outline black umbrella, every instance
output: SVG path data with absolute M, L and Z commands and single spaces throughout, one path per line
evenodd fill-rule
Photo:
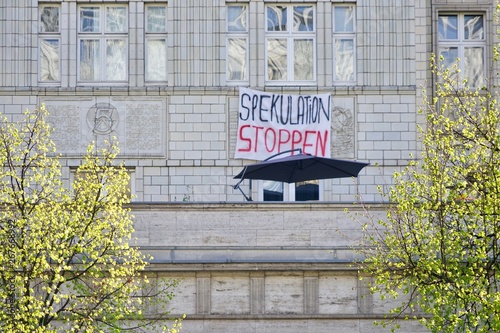
M 365 162 L 327 158 L 319 157 L 307 154 L 298 154 L 282 158 L 264 161 L 248 165 L 237 175 L 233 178 L 238 179 L 254 179 L 280 181 L 290 183 L 310 180 L 351 177 L 356 177 L 363 168 L 370 164 Z
M 233 187 L 239 190 L 239 184 L 245 179 L 251 179 L 270 180 L 291 183 L 310 180 L 339 178 L 350 177 L 357 177 L 360 171 L 370 163 L 364 162 L 327 158 L 300 153 L 300 154 L 293 155 L 277 159 L 268 160 L 248 165 L 237 175 L 233 178 L 241 180 Z

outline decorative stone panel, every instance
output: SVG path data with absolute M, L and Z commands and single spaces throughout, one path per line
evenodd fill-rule
M 119 143 L 120 151 L 122 156 L 137 157 L 166 157 L 166 133 L 167 123 L 166 98 L 153 98 L 143 99 L 131 97 L 73 97 L 69 99 L 57 97 L 59 98 L 46 98 L 42 100 L 49 112 L 48 122 L 55 128 L 52 137 L 57 146 L 59 152 L 66 156 L 81 156 L 86 150 L 88 143 L 95 142 L 98 146 L 104 145 L 106 140 L 116 138 Z

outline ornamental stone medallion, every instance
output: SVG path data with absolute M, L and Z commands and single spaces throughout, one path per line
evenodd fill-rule
M 108 135 L 114 133 L 118 125 L 119 121 L 119 114 L 116 108 L 112 104 L 108 103 L 96 103 L 88 110 L 86 119 L 88 125 L 94 134 L 99 135 Z

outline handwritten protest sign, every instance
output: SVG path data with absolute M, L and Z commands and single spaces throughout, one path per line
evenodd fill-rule
M 323 157 L 330 157 L 330 134 L 331 94 L 299 95 L 277 94 L 253 90 L 245 88 L 240 88 L 237 142 L 235 154 L 235 158 L 241 158 L 257 160 L 263 160 L 275 154 L 288 150 L 300 148 L 305 153 Z

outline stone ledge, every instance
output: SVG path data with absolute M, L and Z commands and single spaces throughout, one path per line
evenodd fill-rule
M 208 314 L 204 315 L 198 314 L 189 314 L 185 320 L 218 320 L 222 319 L 227 320 L 280 320 L 284 319 L 289 320 L 325 319 L 330 320 L 351 320 L 355 319 L 364 320 L 385 320 L 398 319 L 395 315 L 394 317 L 386 314 Z M 168 314 L 174 317 L 181 317 L 183 314 Z M 407 319 L 410 321 L 418 321 L 414 319 Z M 403 318 L 399 319 L 403 320 Z
M 239 91 L 239 86 L 216 86 L 204 87 L 182 86 L 167 86 L 169 85 L 136 87 L 125 85 L 108 86 L 104 85 L 100 86 L 95 85 L 66 87 L 56 86 L 40 85 L 38 86 L 6 86 L 0 87 L 0 95 L 14 94 L 23 95 L 73 95 L 87 94 L 96 95 L 107 94 L 105 95 L 158 96 L 183 95 L 204 95 L 237 96 Z M 320 93 L 329 92 L 336 95 L 383 94 L 395 94 L 393 93 L 414 95 L 417 90 L 416 85 L 398 86 L 388 86 L 384 85 L 366 86 L 359 85 L 347 86 L 323 86 L 311 85 L 313 86 L 253 87 L 258 90 L 279 93 Z
M 280 272 L 305 271 L 320 271 L 327 272 L 331 271 L 343 273 L 346 272 L 356 273 L 359 269 L 358 265 L 351 263 L 322 263 L 304 262 L 300 263 L 296 262 L 279 262 L 273 263 L 259 262 L 247 263 L 153 263 L 147 267 L 146 271 L 159 273 L 178 272 L 199 272 L 203 271 L 208 272 L 245 272 L 268 271 Z
M 184 247 L 180 248 L 156 247 L 150 247 L 144 246 L 140 248 L 142 252 L 153 257 L 151 263 L 157 264 L 172 263 L 172 264 L 179 263 L 351 263 L 361 260 L 356 253 L 355 249 L 347 248 L 313 247 Z
M 310 202 L 255 202 L 240 201 L 236 202 L 133 202 L 127 206 L 132 209 L 132 212 L 137 211 L 186 211 L 237 211 L 239 210 L 251 212 L 262 210 L 263 211 L 280 210 L 285 212 L 290 211 L 302 211 L 306 210 L 325 211 L 351 211 L 362 212 L 367 210 L 374 211 L 384 211 L 390 206 L 386 203 L 366 203 L 366 205 L 360 204 L 353 204 L 337 202 Z

